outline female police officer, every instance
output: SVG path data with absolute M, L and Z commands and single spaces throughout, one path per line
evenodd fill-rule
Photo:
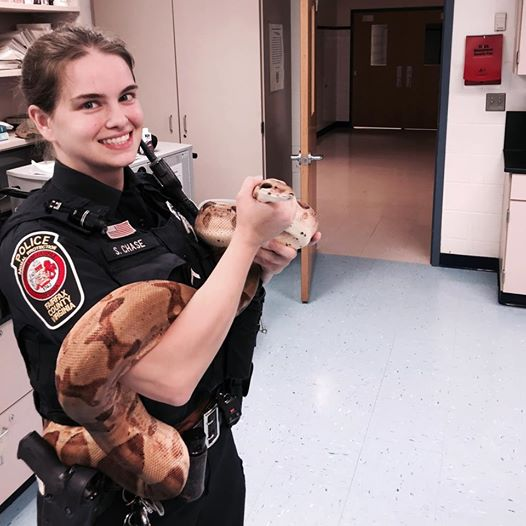
M 133 60 L 121 41 L 81 27 L 67 26 L 40 38 L 27 53 L 22 69 L 22 87 L 28 103 L 28 113 L 45 140 L 52 145 L 56 158 L 53 178 L 20 206 L 2 229 L 0 255 L 1 288 L 10 304 L 17 340 L 27 365 L 37 408 L 43 418 L 68 425 L 74 424 L 58 404 L 54 381 L 55 361 L 62 340 L 81 315 L 110 291 L 127 283 L 151 279 L 170 279 L 191 285 L 199 290 L 157 346 L 124 377 L 125 383 L 140 394 L 150 414 L 177 427 L 219 389 L 246 387 L 263 299 L 262 288 L 247 309 L 236 318 L 235 313 L 248 269 L 254 260 L 263 266 L 265 279 L 282 270 L 294 257 L 296 251 L 268 242 L 293 221 L 293 203 L 261 204 L 250 197 L 258 178 L 245 179 L 237 198 L 238 223 L 231 243 L 216 266 L 190 227 L 194 217 L 145 174 L 135 174 L 127 167 L 135 158 L 141 135 L 143 117 L 133 70 Z M 165 517 L 150 516 L 151 524 L 242 525 L 245 488 L 242 468 L 229 427 L 223 425 L 218 441 L 208 451 L 207 486 L 203 497 L 188 504 L 177 498 L 164 503 Z M 118 497 L 95 524 L 122 524 L 129 509 Z M 78 221 L 89 216 L 93 221 Z

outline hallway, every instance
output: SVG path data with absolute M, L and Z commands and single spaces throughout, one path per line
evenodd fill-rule
M 431 228 L 433 195 L 436 131 L 368 130 L 338 129 L 319 138 L 316 153 L 324 154 L 324 161 L 318 164 L 318 200 L 317 204 L 323 237 L 318 248 L 322 253 L 428 264 L 430 260 Z

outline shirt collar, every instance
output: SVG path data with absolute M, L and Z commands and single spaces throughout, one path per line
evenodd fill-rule
M 92 177 L 75 170 L 66 166 L 56 159 L 52 181 L 55 186 L 61 190 L 92 202 L 97 205 L 106 207 L 115 212 L 121 198 L 122 192 L 97 180 Z M 124 172 L 125 178 L 125 188 L 132 184 L 131 177 L 132 171 L 126 167 Z

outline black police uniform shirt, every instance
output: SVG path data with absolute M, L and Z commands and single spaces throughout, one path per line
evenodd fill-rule
M 63 339 L 82 314 L 112 290 L 129 283 L 152 279 L 167 279 L 184 283 L 198 288 L 213 269 L 214 257 L 197 239 L 191 225 L 193 217 L 187 218 L 177 211 L 176 205 L 162 193 L 148 174 L 134 174 L 129 168 L 125 168 L 125 180 L 123 193 L 56 161 L 54 175 L 39 191 L 33 192 L 3 226 L 0 236 L 0 288 L 8 300 L 13 320 L 16 338 L 24 358 L 34 393 L 36 408 L 43 417 L 64 424 L 75 424 L 63 411 L 58 401 L 54 381 L 56 358 Z M 186 416 L 204 394 L 211 393 L 227 378 L 245 379 L 250 376 L 251 363 L 264 294 L 262 287 L 257 297 L 247 309 L 236 318 L 224 344 L 200 382 L 188 404 L 177 408 L 142 397 L 147 410 L 154 416 L 170 424 L 175 424 Z M 88 212 L 105 218 L 107 232 L 89 231 L 74 224 L 70 218 L 74 209 L 76 217 Z M 62 204 L 59 210 L 46 211 L 46 205 L 52 199 Z

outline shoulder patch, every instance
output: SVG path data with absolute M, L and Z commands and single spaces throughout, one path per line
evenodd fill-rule
M 14 251 L 11 261 L 11 266 L 14 270 L 15 278 L 25 300 L 31 308 L 49 329 L 54 330 L 60 327 L 78 311 L 84 302 L 84 293 L 77 274 L 73 261 L 58 239 L 58 234 L 44 231 L 39 231 L 27 235 L 19 242 Z

